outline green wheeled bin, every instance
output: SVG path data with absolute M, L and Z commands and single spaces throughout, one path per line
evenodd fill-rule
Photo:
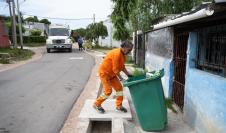
M 163 69 L 159 71 L 154 71 L 142 76 L 137 76 L 130 78 L 125 82 L 123 84 L 124 87 L 128 87 L 130 91 L 132 99 L 136 112 L 139 122 L 141 126 L 144 131 L 158 131 L 162 130 L 166 127 L 167 123 L 167 111 L 165 103 L 165 99 L 164 95 L 161 80 L 161 76 L 162 78 L 164 74 L 164 70 Z

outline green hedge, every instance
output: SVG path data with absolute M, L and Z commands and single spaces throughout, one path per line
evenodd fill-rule
M 42 32 L 41 30 L 37 29 L 32 29 L 34 30 L 30 30 L 32 36 L 40 36 Z
M 23 36 L 23 42 L 26 43 L 45 43 L 46 41 L 46 37 L 42 36 Z M 18 36 L 17 40 L 18 44 L 20 42 L 20 38 Z

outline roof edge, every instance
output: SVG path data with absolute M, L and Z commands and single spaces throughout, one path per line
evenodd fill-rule
M 174 19 L 169 20 L 153 25 L 153 30 L 155 30 L 171 26 L 178 24 L 185 23 L 183 22 L 188 22 L 194 20 L 201 19 L 199 18 L 204 18 L 210 16 L 214 14 L 214 10 L 209 8 L 206 8 L 202 9 L 192 14 L 190 14 Z

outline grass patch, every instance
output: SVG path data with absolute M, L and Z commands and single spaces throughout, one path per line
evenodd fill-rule
M 85 44 L 83 45 L 85 49 L 92 49 L 92 47 L 93 47 L 91 42 L 85 42 L 87 43 L 83 43 Z
M 104 47 L 93 47 L 92 49 L 96 51 L 98 51 L 106 54 L 111 50 L 114 48 Z
M 165 103 L 168 109 L 172 110 L 174 113 L 178 113 L 177 112 L 173 106 L 173 102 L 171 98 L 166 98 L 165 101 Z
M 94 46 L 93 45 L 93 49 L 97 49 L 110 50 L 114 49 L 114 47 L 101 46 L 97 44 Z
M 24 49 L 23 50 L 16 48 L 0 48 L 0 63 L 4 64 L 8 64 L 14 61 L 17 61 L 26 60 L 32 57 L 33 54 L 34 56 L 34 52 L 30 50 Z
M 36 47 L 45 46 L 47 45 L 44 43 L 25 43 L 24 46 L 32 47 Z
M 91 42 L 86 42 L 87 43 L 84 43 L 83 47 L 84 45 L 85 49 L 90 49 L 101 52 L 107 54 L 110 50 L 114 49 L 109 47 L 97 45 L 93 46 Z
M 0 63 L 5 64 L 9 64 L 10 62 L 10 55 L 7 53 L 0 53 Z
M 101 49 L 93 49 L 96 51 L 101 52 L 105 54 L 106 54 L 111 50 Z
M 106 54 L 111 50 L 115 48 L 116 47 L 110 47 L 104 46 L 96 45 L 92 47 L 93 50 L 101 52 Z

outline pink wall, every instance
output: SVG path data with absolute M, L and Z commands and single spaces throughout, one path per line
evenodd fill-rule
M 9 39 L 7 33 L 6 34 L 4 24 L 2 18 L 0 18 L 0 48 L 5 48 L 9 47 Z

